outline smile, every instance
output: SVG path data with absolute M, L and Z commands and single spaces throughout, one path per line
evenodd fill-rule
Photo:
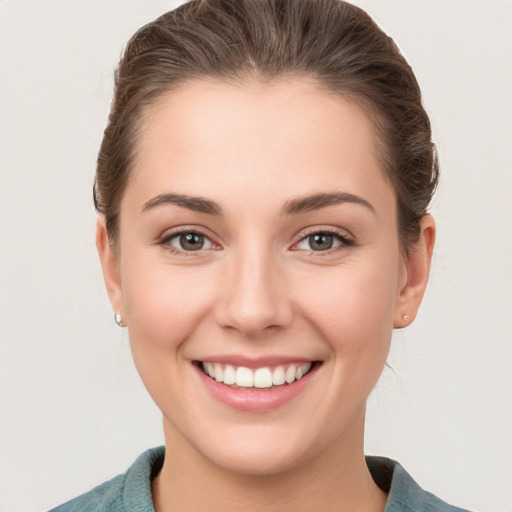
M 292 383 L 301 379 L 311 370 L 313 362 L 301 363 L 295 363 L 283 365 L 279 365 L 273 368 L 267 366 L 253 369 L 242 366 L 236 366 L 228 364 L 224 365 L 218 363 L 208 362 L 202 362 L 200 366 L 203 372 L 215 381 L 229 386 L 235 389 L 242 388 L 269 389 L 276 386 L 281 386 Z
M 262 413 L 277 409 L 294 400 L 308 388 L 323 365 L 323 361 L 313 360 L 294 360 L 287 358 L 274 358 L 270 357 L 259 361 L 236 357 L 220 356 L 210 360 L 195 360 L 193 365 L 200 381 L 213 398 L 225 406 L 239 411 L 255 413 Z

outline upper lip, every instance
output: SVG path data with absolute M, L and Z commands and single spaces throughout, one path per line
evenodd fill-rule
M 302 364 L 317 361 L 317 359 L 292 356 L 276 356 L 255 357 L 255 358 L 239 355 L 210 355 L 195 360 L 202 362 L 206 362 L 224 364 L 229 364 L 233 366 L 252 368 L 252 369 L 270 366 L 277 366 L 295 363 Z

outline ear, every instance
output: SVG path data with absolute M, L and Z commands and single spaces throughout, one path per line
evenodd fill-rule
M 420 221 L 420 234 L 418 240 L 410 250 L 405 263 L 405 274 L 404 279 L 405 283 L 398 297 L 395 310 L 394 328 L 402 328 L 407 326 L 415 319 L 427 285 L 435 240 L 436 230 L 434 218 L 427 214 L 422 217 Z
M 121 284 L 119 270 L 118 259 L 110 244 L 106 224 L 106 220 L 103 215 L 99 215 L 96 224 L 96 244 L 102 268 L 105 283 L 108 295 L 114 311 L 120 313 L 123 320 L 125 316 Z

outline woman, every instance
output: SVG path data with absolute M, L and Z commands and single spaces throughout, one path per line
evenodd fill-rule
M 115 97 L 99 155 L 94 198 L 98 210 L 97 245 L 116 323 L 128 328 L 134 360 L 144 383 L 164 417 L 165 448 L 145 452 L 125 474 L 54 510 L 156 511 L 189 510 L 363 510 L 367 511 L 458 510 L 422 490 L 397 462 L 363 456 L 365 402 L 383 370 L 393 330 L 408 326 L 415 318 L 426 287 L 435 237 L 435 224 L 427 209 L 437 182 L 437 163 L 429 124 L 414 75 L 394 44 L 362 10 L 338 0 L 208 0 L 190 2 L 144 27 L 129 42 L 117 71 Z

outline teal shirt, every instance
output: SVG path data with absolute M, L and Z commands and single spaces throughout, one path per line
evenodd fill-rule
M 108 481 L 86 493 L 50 511 L 51 512 L 154 512 L 151 494 L 151 481 L 159 472 L 163 464 L 164 456 L 164 446 L 145 451 L 125 473 Z M 469 512 L 447 504 L 430 493 L 423 490 L 409 475 L 400 464 L 387 458 L 377 457 L 367 457 L 367 464 L 373 478 L 379 487 L 389 494 L 388 501 L 384 512 Z

